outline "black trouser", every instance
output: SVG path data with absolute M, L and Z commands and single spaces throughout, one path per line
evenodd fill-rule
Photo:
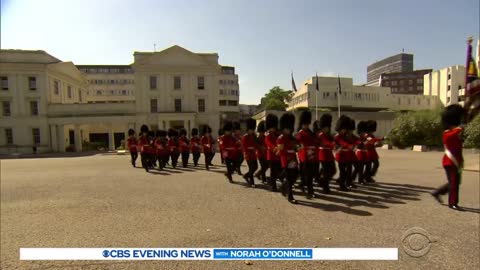
M 341 189 L 345 189 L 351 184 L 352 168 L 352 164 L 350 163 L 339 163 L 339 169 L 340 173 L 339 180 L 340 187 Z
M 244 158 L 243 154 L 240 154 L 236 161 L 236 170 L 238 174 L 241 174 L 241 166 L 244 160 Z
M 270 160 L 270 175 L 269 184 L 272 190 L 275 191 L 276 191 L 276 180 L 279 179 L 281 172 L 282 174 L 282 169 L 281 162 L 276 160 L 274 161 Z
M 227 175 L 229 175 L 231 177 L 235 170 L 235 160 L 227 157 L 228 158 L 224 158 L 225 163 L 226 165 L 227 171 Z
M 258 169 L 258 165 L 257 160 L 249 160 L 247 161 L 248 169 L 249 169 L 246 175 L 244 176 L 249 180 L 249 184 L 254 185 L 254 174 L 257 169 Z
M 306 186 L 305 175 L 304 164 L 303 162 L 299 162 L 299 166 L 300 170 L 299 172 L 300 178 L 300 187 L 303 191 L 305 184 Z
M 313 195 L 313 179 L 318 171 L 318 167 L 317 163 L 313 162 L 303 162 L 305 163 L 301 163 L 301 176 L 303 173 L 303 182 L 301 187 L 303 188 L 304 185 L 308 186 L 307 187 L 307 193 L 311 195 L 312 193 Z
M 188 164 L 189 154 L 189 152 L 181 152 L 182 164 L 184 168 L 186 168 Z
M 260 165 L 260 169 L 257 173 L 260 177 L 263 180 L 261 181 L 266 181 L 266 172 L 268 168 L 268 161 L 264 158 L 260 158 L 259 161 Z
M 172 164 L 172 168 L 176 168 L 178 161 L 179 155 L 181 155 L 177 152 L 174 152 L 170 154 L 170 158 L 172 163 L 171 166 Z
M 135 167 L 135 164 L 138 157 L 138 152 L 136 151 L 134 152 L 130 152 L 131 156 L 131 162 L 134 167 Z
M 148 154 L 146 153 L 141 153 L 141 160 L 142 166 L 147 172 L 149 168 L 149 161 Z
M 436 189 L 432 194 L 435 195 L 443 195 L 447 193 L 447 191 L 449 195 L 448 198 L 448 202 L 449 206 L 457 206 L 459 199 L 459 187 L 461 180 L 461 176 L 459 171 L 456 166 L 446 166 L 444 167 L 447 177 L 448 183 L 445 184 Z
M 353 180 L 354 182 L 358 174 L 358 181 L 359 183 L 363 183 L 365 179 L 365 172 L 366 162 L 360 161 L 358 161 L 354 163 L 354 169 L 352 175 L 352 182 Z
M 209 170 L 209 167 L 213 158 L 215 153 L 213 152 L 206 152 L 205 154 L 204 152 L 205 161 L 205 165 L 207 170 Z
M 322 166 L 322 170 L 321 179 L 320 183 L 324 190 L 328 190 L 329 188 L 329 183 L 332 178 L 336 173 L 335 161 L 331 160 L 333 161 L 325 161 L 321 162 Z
M 157 159 L 159 164 L 159 168 L 160 170 L 164 168 L 165 166 L 165 158 L 163 156 L 159 155 L 157 155 Z
M 293 200 L 293 186 L 295 183 L 298 176 L 298 169 L 296 168 L 284 168 L 286 180 L 283 182 L 282 187 L 282 193 L 287 196 L 288 200 Z
M 195 166 L 199 165 L 198 164 L 198 163 L 200 156 L 200 152 L 192 152 L 193 159 L 194 165 Z
M 220 154 L 221 160 L 221 164 L 225 164 L 225 160 L 222 154 Z
M 372 160 L 372 166 L 371 173 L 371 177 L 375 176 L 378 170 L 379 166 L 379 161 L 377 158 L 376 160 Z

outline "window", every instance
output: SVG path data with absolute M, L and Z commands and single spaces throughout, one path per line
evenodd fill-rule
M 199 76 L 198 78 L 197 76 L 197 86 L 199 90 L 201 90 L 205 89 L 205 85 L 204 78 L 203 76 Z
M 28 78 L 29 82 L 29 89 L 32 90 L 36 90 L 36 77 L 30 77 Z
M 219 89 L 219 95 L 224 95 L 224 90 L 223 89 Z
M 420 105 L 420 99 L 417 98 L 417 105 Z
M 417 91 L 422 91 L 423 90 L 423 86 L 417 86 Z
M 101 90 L 97 90 L 96 93 L 96 95 L 102 95 L 102 91 Z
M 33 144 L 40 144 L 40 129 L 38 128 L 33 128 L 32 130 Z
M 401 105 L 401 100 L 402 99 L 398 98 L 398 105 Z
M 430 106 L 430 99 L 427 99 L 427 105 Z
M 82 92 L 80 89 L 78 92 L 79 97 L 79 101 L 82 102 Z
M 157 113 L 158 111 L 157 99 L 151 99 L 150 102 L 150 107 L 151 109 L 150 108 L 151 113 Z
M 157 89 L 157 77 L 155 76 L 150 76 L 150 89 L 152 90 Z
M 408 83 L 410 85 L 412 85 L 413 84 L 413 80 L 409 80 Z
M 413 87 L 411 86 L 409 86 L 408 89 L 409 91 L 413 91 Z
M 57 95 L 59 94 L 59 81 L 56 81 L 55 79 L 54 84 L 54 94 Z
M 126 90 L 122 90 L 122 95 L 127 95 L 127 91 Z
M 391 83 L 387 81 L 386 83 L 385 81 L 385 86 L 389 86 L 390 84 Z
M 71 86 L 68 86 L 67 89 L 67 94 L 68 98 L 72 98 L 72 90 Z
M 198 112 L 205 112 L 205 99 L 198 99 Z
M 38 115 L 38 102 L 36 101 L 30 101 L 30 107 L 31 115 Z
M 8 90 L 8 77 L 6 76 L 1 76 L 0 78 L 1 82 L 1 86 L 2 90 Z
M 10 102 L 8 101 L 2 101 L 3 112 L 3 116 L 11 116 Z
M 177 90 L 181 89 L 181 77 L 179 76 L 175 76 L 174 79 L 174 89 Z
M 397 85 L 397 81 L 391 81 L 391 85 L 394 86 L 396 86 Z
M 461 85 L 458 85 L 458 90 L 462 89 Z
M 451 85 L 448 85 L 447 88 L 448 91 L 452 90 L 451 89 Z
M 174 103 L 175 107 L 175 112 L 181 112 L 182 110 L 182 106 L 181 99 L 175 99 L 174 101 L 175 105 Z
M 219 100 L 219 106 L 226 106 L 227 105 L 227 101 L 225 100 Z
M 234 100 L 228 100 L 228 106 L 237 106 L 238 105 L 238 101 Z
M 5 133 L 6 143 L 9 144 L 13 144 L 13 133 L 11 128 L 5 128 Z
M 450 103 L 451 98 L 449 97 L 447 97 L 447 103 Z
M 402 86 L 404 81 L 402 79 L 400 82 L 399 80 L 399 85 Z
M 423 83 L 423 79 L 417 79 L 417 84 L 422 84 Z
M 447 79 L 450 80 L 451 78 L 451 74 L 448 74 L 448 75 Z

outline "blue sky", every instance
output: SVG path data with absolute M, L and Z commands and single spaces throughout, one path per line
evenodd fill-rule
M 320 0 L 195 0 L 155 1 L 137 0 L 133 1 L 93 0 L 1 0 L 1 48 L 32 49 L 42 49 L 64 61 L 72 61 L 76 64 L 129 64 L 133 62 L 133 51 L 152 51 L 154 42 L 158 50 L 177 44 L 195 52 L 218 52 L 221 64 L 235 66 L 240 79 L 241 103 L 254 104 L 273 86 L 278 85 L 286 89 L 291 89 L 290 72 L 294 72 L 297 85 L 317 72 L 321 75 L 336 75 L 353 77 L 355 83 L 364 83 L 366 79 L 366 66 L 374 61 L 402 51 L 415 54 L 415 68 L 439 68 L 456 64 L 465 64 L 466 46 L 465 40 L 469 36 L 479 37 L 479 0 L 332 0 L 328 1 Z

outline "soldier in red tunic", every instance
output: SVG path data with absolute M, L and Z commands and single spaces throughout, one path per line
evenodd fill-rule
M 350 178 L 352 173 L 351 160 L 350 161 L 351 156 L 348 152 L 353 149 L 354 145 L 349 142 L 347 133 L 349 126 L 350 122 L 350 118 L 344 115 L 342 115 L 337 121 L 335 130 L 336 129 L 337 133 L 334 138 L 336 145 L 338 149 L 335 155 L 336 160 L 338 163 L 340 175 L 338 181 L 341 191 L 349 191 L 348 184 Z
M 191 132 L 191 136 L 192 136 L 190 140 L 190 145 L 193 158 L 194 165 L 195 167 L 198 165 L 199 157 L 200 159 L 201 148 L 200 139 L 198 136 L 198 130 L 197 128 L 193 128 Z
M 258 147 L 257 152 L 257 157 L 259 161 L 260 165 L 260 170 L 254 175 L 260 180 L 261 180 L 263 184 L 266 184 L 267 182 L 266 172 L 268 168 L 267 153 L 267 148 L 265 142 L 265 121 L 261 120 L 263 121 L 260 121 L 257 127 L 257 133 L 258 131 L 257 139 L 257 143 Z
M 205 158 L 205 165 L 207 170 L 209 170 L 209 168 L 212 164 L 211 163 L 215 153 L 214 142 L 214 140 L 211 134 L 212 131 L 210 127 L 206 125 L 206 126 L 203 127 L 203 131 L 202 133 L 203 135 L 201 139 L 202 150 L 204 154 Z
M 238 175 L 242 175 L 241 168 L 241 166 L 244 160 L 243 152 L 242 139 L 242 134 L 240 122 L 236 121 L 234 123 L 233 121 L 234 135 L 234 136 L 237 140 L 237 154 L 236 167 L 235 167 L 238 174 Z
M 179 149 L 181 154 L 182 164 L 183 168 L 187 168 L 190 151 L 189 140 L 187 137 L 187 132 L 184 128 L 180 129 L 180 136 L 178 140 L 179 142 Z
M 142 166 L 147 172 L 149 171 L 148 156 L 149 152 L 148 148 L 150 147 L 148 136 L 148 128 L 146 125 L 142 125 L 140 131 L 140 136 L 138 140 L 138 146 L 140 149 L 141 160 Z
M 168 137 L 169 137 L 167 145 L 169 149 L 170 157 L 172 168 L 176 168 L 178 161 L 179 156 L 178 137 L 178 133 L 175 129 L 171 128 L 168 131 Z
M 131 157 L 131 163 L 134 168 L 136 165 L 136 160 L 138 156 L 137 145 L 137 140 L 135 136 L 135 132 L 133 129 L 129 129 L 128 132 L 127 147 L 130 153 Z
M 300 169 L 303 176 L 302 189 L 305 184 L 307 187 L 307 199 L 314 197 L 313 183 L 313 179 L 318 172 L 318 152 L 317 140 L 315 135 L 309 127 L 311 123 L 312 116 L 310 111 L 302 111 L 299 121 L 300 129 L 296 137 L 298 143 L 300 147 L 298 152 L 298 156 L 301 165 Z
M 217 144 L 218 144 L 219 152 L 222 153 L 222 149 L 220 147 L 220 142 L 222 135 L 223 137 L 224 132 L 222 128 L 221 127 L 218 131 Z M 221 163 L 221 164 L 225 164 L 223 155 L 221 154 L 220 153 Z
M 351 176 L 354 182 L 358 174 L 358 184 L 365 184 L 365 169 L 367 161 L 368 161 L 366 148 L 365 143 L 367 136 L 366 130 L 367 122 L 365 121 L 360 121 L 357 126 L 357 133 L 359 136 L 357 142 L 357 148 L 355 153 L 356 155 L 356 161 L 354 165 L 354 170 Z
M 247 162 L 248 167 L 248 171 L 243 177 L 251 187 L 255 188 L 254 177 L 254 172 L 258 169 L 257 156 L 257 151 L 258 147 L 257 142 L 255 131 L 256 127 L 256 121 L 250 118 L 246 120 L 247 129 L 247 133 L 243 135 L 241 141 L 243 149 L 243 154 L 244 158 Z
M 360 138 L 354 134 L 355 126 L 355 120 L 354 120 L 350 118 L 349 121 L 347 132 L 347 140 L 352 146 L 352 148 L 347 151 L 348 155 L 349 165 L 351 173 L 349 178 L 347 178 L 347 187 L 350 188 L 354 188 L 358 187 L 352 182 L 355 178 L 353 172 L 353 170 L 357 164 L 358 159 L 357 161 L 356 153 L 354 149 L 355 147 L 361 143 Z
M 323 192 L 328 194 L 330 192 L 329 183 L 332 178 L 336 173 L 336 169 L 335 160 L 333 153 L 333 149 L 335 148 L 335 142 L 334 138 L 331 134 L 331 130 L 332 116 L 329 114 L 323 114 L 320 119 L 318 129 L 320 129 L 318 136 L 319 143 L 319 147 L 318 158 L 321 163 L 322 171 L 320 183 L 323 188 Z
M 277 139 L 279 135 L 278 132 L 278 117 L 272 114 L 267 114 L 266 119 L 265 126 L 268 131 L 268 133 L 265 138 L 265 144 L 267 148 L 267 160 L 269 164 L 270 172 L 270 177 L 269 181 L 270 189 L 273 193 L 277 191 L 276 183 L 277 179 L 279 179 L 282 169 L 279 155 L 277 155 Z
M 164 130 L 158 130 L 156 136 L 157 134 L 157 137 L 154 143 L 154 144 L 156 151 L 157 159 L 159 163 L 159 169 L 161 170 L 165 167 L 167 162 L 168 162 L 169 156 L 169 150 L 167 146 L 167 132 Z
M 379 166 L 379 158 L 378 154 L 376 150 L 376 145 L 384 138 L 375 137 L 374 133 L 377 128 L 377 122 L 373 120 L 369 120 L 366 127 L 367 129 L 366 145 L 367 153 L 367 157 L 368 161 L 366 165 L 366 171 L 369 175 L 366 175 L 366 182 L 370 183 L 374 183 L 375 181 L 373 178 L 378 170 Z
M 297 203 L 293 196 L 293 186 L 298 176 L 298 162 L 296 152 L 298 144 L 295 138 L 292 134 L 294 130 L 294 126 L 295 118 L 293 114 L 289 113 L 285 113 L 280 120 L 280 129 L 282 133 L 277 140 L 277 152 L 280 156 L 282 168 L 285 170 L 285 176 L 286 178 L 281 188 L 282 194 L 287 196 L 288 201 L 295 204 Z
M 220 149 L 222 149 L 221 155 L 223 155 L 227 170 L 225 174 L 230 183 L 234 182 L 233 181 L 232 176 L 234 172 L 235 168 L 235 164 L 237 157 L 238 152 L 236 148 L 237 142 L 235 138 L 232 133 L 233 129 L 233 125 L 231 121 L 226 121 L 223 128 L 224 133 L 221 137 L 220 144 Z
M 441 186 L 432 193 L 432 195 L 438 202 L 442 203 L 440 196 L 446 194 L 448 191 L 448 204 L 451 209 L 458 210 L 463 210 L 458 206 L 459 196 L 459 187 L 461 180 L 461 171 L 463 168 L 464 163 L 462 149 L 462 128 L 460 126 L 464 110 L 459 104 L 447 106 L 442 114 L 442 123 L 445 130 L 443 134 L 443 141 L 445 149 L 445 153 L 442 159 L 442 164 L 445 170 L 448 182 L 448 183 Z
M 149 130 L 151 131 L 148 131 L 148 145 L 149 145 L 146 149 L 148 162 L 147 162 L 150 169 L 152 169 L 155 167 L 156 161 L 156 152 L 154 146 L 155 137 L 155 133 L 153 130 Z

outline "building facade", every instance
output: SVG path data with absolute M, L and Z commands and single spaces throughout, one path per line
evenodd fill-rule
M 367 86 L 379 86 L 379 81 L 380 75 L 386 73 L 405 72 L 409 72 L 413 71 L 413 67 L 414 59 L 413 54 L 399 53 L 401 54 L 394 55 L 378 61 L 372 64 L 367 67 Z
M 437 70 L 425 75 L 424 76 L 424 96 L 434 96 L 438 97 L 443 105 L 446 106 L 453 104 L 459 103 L 463 105 L 465 98 L 465 67 L 461 65 L 456 65 Z
M 217 53 L 193 53 L 177 45 L 158 52 L 135 52 L 133 65 L 86 65 L 76 66 L 70 62 L 63 62 L 43 51 L 1 50 L 0 57 L 0 73 L 1 83 L 0 98 L 2 109 L 2 116 L 0 120 L 0 154 L 17 153 L 82 151 L 96 149 L 96 145 L 113 151 L 126 137 L 126 131 L 130 128 L 137 130 L 145 123 L 152 129 L 185 128 L 190 131 L 192 127 L 202 128 L 203 125 L 210 125 L 216 131 L 225 119 L 238 119 L 239 111 L 238 105 L 239 93 L 238 78 L 234 67 L 219 65 Z
M 425 69 L 421 70 L 417 70 L 408 72 L 399 72 L 384 74 L 380 74 L 380 79 L 379 86 L 386 87 L 390 87 L 392 94 L 402 94 L 419 95 L 423 95 L 424 79 L 424 75 L 432 72 L 432 69 Z

